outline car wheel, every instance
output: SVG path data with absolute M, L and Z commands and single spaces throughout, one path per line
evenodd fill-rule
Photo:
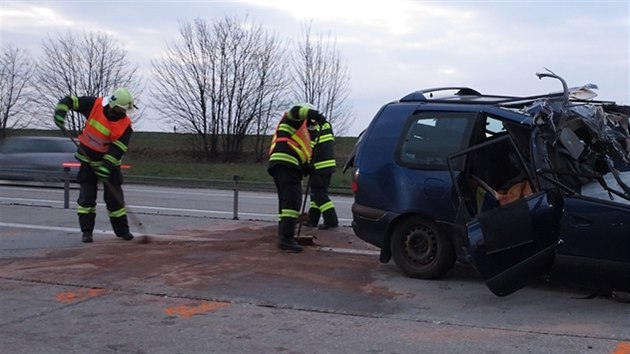
M 413 217 L 402 221 L 395 228 L 391 238 L 391 251 L 395 264 L 407 275 L 414 278 L 427 279 L 434 279 L 439 278 L 446 274 L 453 266 L 455 262 L 455 253 L 453 245 L 446 235 L 441 234 L 434 223 L 418 217 Z

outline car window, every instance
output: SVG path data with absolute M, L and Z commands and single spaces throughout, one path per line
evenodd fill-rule
M 54 144 L 50 144 L 49 151 L 52 152 L 67 152 L 74 153 L 77 149 L 77 147 L 68 139 L 64 140 L 58 140 L 54 141 Z
M 506 130 L 503 123 L 500 119 L 495 118 L 489 115 L 486 119 L 486 127 L 485 129 L 486 137 L 491 137 L 496 135 L 502 133 L 506 132 Z
M 0 148 L 0 152 L 5 153 L 72 153 L 76 150 L 76 146 L 70 140 L 54 139 L 42 139 L 20 138 L 10 139 L 5 140 Z
M 401 164 L 417 168 L 447 169 L 447 156 L 466 148 L 470 139 L 470 134 L 477 114 L 473 112 L 422 112 L 413 116 L 404 133 L 404 138 L 400 146 L 398 159 Z

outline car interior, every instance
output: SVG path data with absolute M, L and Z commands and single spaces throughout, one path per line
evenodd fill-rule
M 517 126 L 512 126 L 487 117 L 481 117 L 471 137 L 471 147 L 463 152 L 466 157 L 465 168 L 458 178 L 458 183 L 464 202 L 471 217 L 488 210 L 508 204 L 523 197 L 533 194 L 535 188 L 529 172 L 525 166 L 524 161 L 527 155 L 517 149 L 519 145 L 515 141 L 514 137 L 520 138 L 524 135 L 518 131 L 524 129 Z M 529 146 L 525 143 L 520 146 Z

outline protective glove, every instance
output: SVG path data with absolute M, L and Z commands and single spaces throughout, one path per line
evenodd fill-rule
M 303 174 L 305 176 L 314 174 L 316 171 L 315 167 L 310 163 L 306 163 L 302 166 Z
M 97 176 L 102 179 L 109 179 L 110 175 L 110 169 L 102 165 L 95 168 L 94 171 Z
M 55 114 L 54 117 L 54 121 L 57 126 L 61 129 L 65 129 L 65 117 L 61 115 L 57 114 Z
M 322 125 L 326 120 L 326 119 L 319 111 L 315 110 L 309 110 L 307 117 L 308 120 L 313 121 L 320 125 Z

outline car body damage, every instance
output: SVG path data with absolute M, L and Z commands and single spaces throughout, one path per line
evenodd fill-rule
M 576 89 L 569 89 L 562 78 L 550 72 L 536 75 L 540 78 L 553 78 L 562 82 L 563 90 L 560 94 L 541 97 L 518 109 L 531 117 L 530 135 L 505 125 L 508 135 L 503 141 L 492 139 L 451 156 L 451 165 L 458 157 L 467 156 L 466 168 L 459 174 L 456 168 L 450 167 L 459 200 L 458 217 L 467 227 L 467 258 L 480 273 L 493 293 L 499 296 L 510 294 L 526 285 L 530 280 L 551 272 L 559 261 L 578 265 L 582 276 L 598 287 L 630 291 L 630 136 L 628 126 L 630 107 L 602 101 L 593 101 L 595 85 L 590 84 Z M 501 190 L 496 190 L 488 180 L 500 181 Z M 497 152 L 508 156 L 502 159 L 497 157 Z
M 352 227 L 358 237 L 380 249 L 380 262 L 386 263 L 392 260 L 401 271 L 411 278 L 439 279 L 449 272 L 457 261 L 471 265 L 479 272 L 491 291 L 500 297 L 511 294 L 535 279 L 562 280 L 574 279 L 592 290 L 630 291 L 630 137 L 628 125 L 630 107 L 613 102 L 595 100 L 597 86 L 592 84 L 569 88 L 563 78 L 549 71 L 537 74 L 539 79 L 556 80 L 563 86 L 558 92 L 526 97 L 483 94 L 469 87 L 444 87 L 419 90 L 382 106 L 358 140 L 344 168 L 351 170 L 354 201 Z

